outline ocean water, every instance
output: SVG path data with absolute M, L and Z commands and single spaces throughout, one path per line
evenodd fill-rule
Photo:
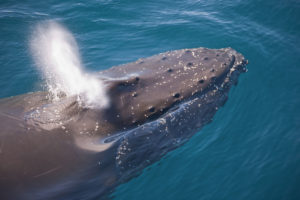
M 240 76 L 238 85 L 231 90 L 227 103 L 218 111 L 213 120 L 181 147 L 167 154 L 164 158 L 145 169 L 141 174 L 130 181 L 117 187 L 111 197 L 116 200 L 139 199 L 256 199 L 300 199 L 300 19 L 300 3 L 296 0 L 231 0 L 211 0 L 207 1 L 193 0 L 172 1 L 168 0 L 157 1 L 131 0 L 118 1 L 106 0 L 62 2 L 58 0 L 40 1 L 29 0 L 19 1 L 9 1 L 1 0 L 0 5 L 0 98 L 44 89 L 44 84 L 38 71 L 34 64 L 29 46 L 31 36 L 36 24 L 49 19 L 58 21 L 69 29 L 77 40 L 83 64 L 90 71 L 97 71 L 169 50 L 198 47 L 218 48 L 231 47 L 242 53 L 249 61 L 248 72 Z

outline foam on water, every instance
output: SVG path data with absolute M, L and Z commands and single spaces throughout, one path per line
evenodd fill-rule
M 58 23 L 53 21 L 49 21 L 38 24 L 31 38 L 30 45 L 35 62 L 39 69 L 42 73 L 45 80 L 47 88 L 55 100 L 59 99 L 62 95 L 71 96 L 77 96 L 81 103 L 86 106 L 99 107 L 106 107 L 109 102 L 108 97 L 106 96 L 104 84 L 101 80 L 86 72 L 83 69 L 77 44 L 72 34 L 68 30 Z

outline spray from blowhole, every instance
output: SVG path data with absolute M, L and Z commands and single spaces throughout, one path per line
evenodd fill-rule
M 84 71 L 80 58 L 80 56 L 77 44 L 72 34 L 68 30 L 58 23 L 53 21 L 49 21 L 38 24 L 34 32 L 30 41 L 30 46 L 34 60 L 38 68 L 42 73 L 43 77 L 45 80 L 47 89 L 55 101 L 58 100 L 63 96 L 71 97 L 76 96 L 81 105 L 92 107 L 104 108 L 108 106 L 109 102 L 103 82 L 98 78 Z

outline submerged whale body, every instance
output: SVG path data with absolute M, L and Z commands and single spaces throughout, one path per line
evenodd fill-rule
M 230 48 L 216 49 L 197 48 L 172 51 L 141 59 L 135 62 L 115 67 L 100 72 L 96 75 L 104 81 L 111 102 L 109 106 L 103 109 L 82 106 L 76 97 L 62 97 L 57 101 L 53 101 L 47 92 L 36 92 L 0 100 L 0 121 L 1 125 L 0 136 L 0 199 L 51 199 L 60 198 L 83 199 L 104 198 L 113 188 L 135 176 L 145 167 L 158 160 L 169 151 L 181 145 L 186 141 L 202 127 L 211 121 L 218 108 L 225 103 L 231 86 L 236 83 L 240 73 L 246 71 L 247 60 L 239 53 Z

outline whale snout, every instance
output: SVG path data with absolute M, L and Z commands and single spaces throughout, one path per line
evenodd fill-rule
M 111 77 L 108 81 L 110 97 L 113 101 L 109 113 L 114 109 L 117 117 L 112 119 L 127 126 L 129 124 L 141 123 L 148 119 L 152 119 L 164 113 L 178 103 L 186 100 L 194 96 L 198 96 L 216 88 L 228 87 L 236 80 L 238 75 L 246 70 L 244 66 L 248 63 L 243 56 L 231 48 L 216 49 L 198 48 L 193 49 L 185 49 L 172 51 L 159 54 L 151 57 L 139 59 L 135 62 L 112 68 L 106 71 L 102 72 L 102 76 Z

